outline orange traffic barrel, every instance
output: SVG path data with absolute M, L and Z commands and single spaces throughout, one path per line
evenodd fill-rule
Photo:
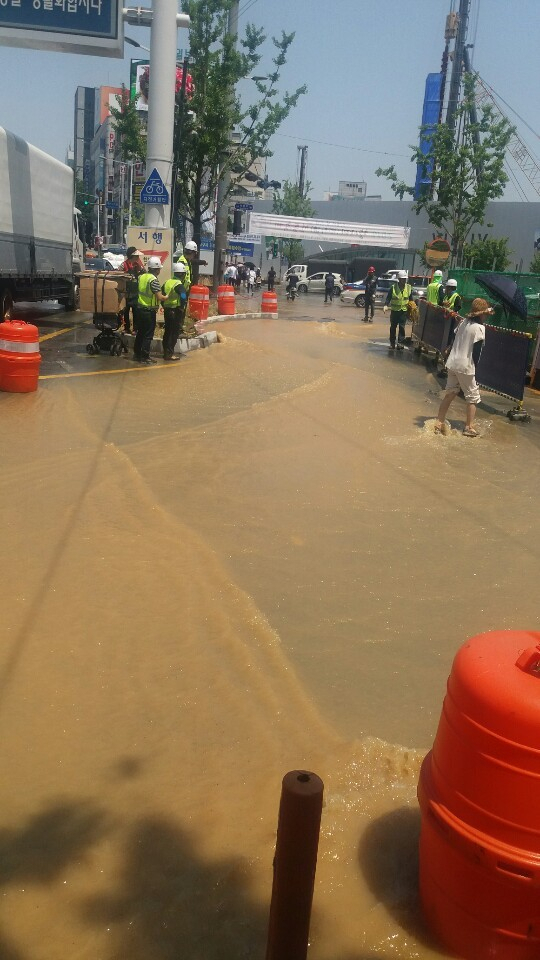
M 235 292 L 233 286 L 225 284 L 218 287 L 218 311 L 220 315 L 235 315 Z
M 262 295 L 261 312 L 269 314 L 277 314 L 277 294 L 273 291 L 265 291 Z
M 0 390 L 7 392 L 18 393 L 32 392 L 37 390 L 41 357 L 39 350 L 39 332 L 36 326 L 21 320 L 8 320 L 0 324 Z
M 209 292 L 208 287 L 201 285 L 195 285 L 191 287 L 189 297 L 189 310 L 191 317 L 197 320 L 204 320 L 208 318 L 209 306 Z
M 503 631 L 477 635 L 461 647 L 454 661 L 433 749 L 423 762 L 417 791 L 422 815 L 420 842 L 420 897 L 426 920 L 445 947 L 466 960 L 537 960 L 540 956 L 540 702 L 540 633 Z

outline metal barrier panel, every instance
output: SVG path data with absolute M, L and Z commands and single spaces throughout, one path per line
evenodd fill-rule
M 523 399 L 528 361 L 528 355 L 531 339 L 531 335 L 492 326 L 485 324 L 486 335 L 485 344 L 476 371 L 476 378 L 479 385 L 484 388 L 519 402 Z
M 447 348 L 452 322 L 452 318 L 441 308 L 432 304 L 424 302 L 419 303 L 419 311 L 420 315 L 419 326 L 419 330 L 414 333 L 415 337 L 422 343 L 441 353 Z

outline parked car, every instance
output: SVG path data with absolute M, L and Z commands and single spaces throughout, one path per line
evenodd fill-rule
M 341 302 L 347 304 L 353 304 L 358 307 L 363 307 L 365 302 L 365 285 L 363 281 L 358 281 L 345 284 L 340 295 Z
M 365 303 L 365 286 L 363 281 L 357 281 L 357 282 L 345 284 L 340 297 L 341 302 L 345 304 L 353 304 L 357 307 L 364 307 Z M 374 301 L 375 306 L 383 306 L 385 302 L 388 291 L 394 282 L 394 280 L 389 278 L 378 278 Z
M 430 277 L 426 276 L 409 276 L 409 283 L 411 284 L 413 296 L 415 300 L 425 298 L 427 286 L 430 282 Z
M 325 289 L 325 272 L 320 272 L 311 275 L 300 282 L 297 287 L 298 293 L 302 294 L 310 292 L 324 293 Z M 339 274 L 333 273 L 334 281 L 334 295 L 337 296 L 341 294 L 343 287 L 343 279 Z
M 105 258 L 92 257 L 85 260 L 85 271 L 114 271 L 118 269 L 111 261 Z

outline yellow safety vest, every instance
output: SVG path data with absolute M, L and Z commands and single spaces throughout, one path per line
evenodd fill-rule
M 438 294 L 441 283 L 442 282 L 437 280 L 430 282 L 426 289 L 426 298 L 427 302 L 436 305 L 438 304 Z
M 442 305 L 447 308 L 453 310 L 455 301 L 460 295 L 457 291 L 449 297 L 444 299 Z
M 147 272 L 140 275 L 138 281 L 138 306 L 147 309 L 157 309 L 158 305 L 158 301 L 156 295 L 150 290 L 150 284 L 157 279 L 154 274 Z
M 179 287 L 183 287 L 183 282 L 177 278 L 175 277 L 169 279 L 163 284 L 162 289 L 163 294 L 167 297 L 167 300 L 163 302 L 163 308 L 174 308 L 180 306 L 180 292 Z
M 411 292 L 411 287 L 407 282 L 402 291 L 398 284 L 393 286 L 390 306 L 391 311 L 400 311 L 407 312 L 407 304 L 409 300 Z
M 186 268 L 186 272 L 184 276 L 183 285 L 188 293 L 192 283 L 191 276 L 191 268 L 190 263 L 185 256 L 186 255 L 181 255 L 177 261 L 184 264 Z

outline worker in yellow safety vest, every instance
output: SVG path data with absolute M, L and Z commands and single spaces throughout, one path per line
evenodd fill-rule
M 389 305 L 390 307 L 390 350 L 396 349 L 396 332 L 399 325 L 399 332 L 397 346 L 397 350 L 404 350 L 403 343 L 405 336 L 405 325 L 408 315 L 408 305 L 409 301 L 413 300 L 411 285 L 407 282 L 408 276 L 406 271 L 400 270 L 397 275 L 397 280 L 390 288 L 388 292 L 385 305 L 383 309 L 386 314 Z
M 436 270 L 433 275 L 432 279 L 426 290 L 426 298 L 427 302 L 436 305 L 439 303 L 439 292 L 442 288 L 442 281 L 443 275 L 441 270 Z
M 457 290 L 457 281 L 451 278 L 446 283 L 446 285 L 441 284 L 438 295 L 438 304 L 456 313 L 459 313 L 462 304 L 461 297 Z
M 182 355 L 176 355 L 174 351 L 181 332 L 183 321 L 185 316 L 188 298 L 188 293 L 186 286 L 187 269 L 183 259 L 173 264 L 173 277 L 167 280 L 162 287 L 162 292 L 166 298 L 163 304 L 164 311 L 163 353 L 165 361 L 173 361 L 181 359 Z
M 149 356 L 156 324 L 156 315 L 160 302 L 166 301 L 166 297 L 162 293 L 158 277 L 161 270 L 161 259 L 156 256 L 150 256 L 147 262 L 145 271 L 138 276 L 138 297 L 135 317 L 136 323 L 136 333 L 134 345 L 134 359 L 138 362 L 148 365 L 157 362 Z

